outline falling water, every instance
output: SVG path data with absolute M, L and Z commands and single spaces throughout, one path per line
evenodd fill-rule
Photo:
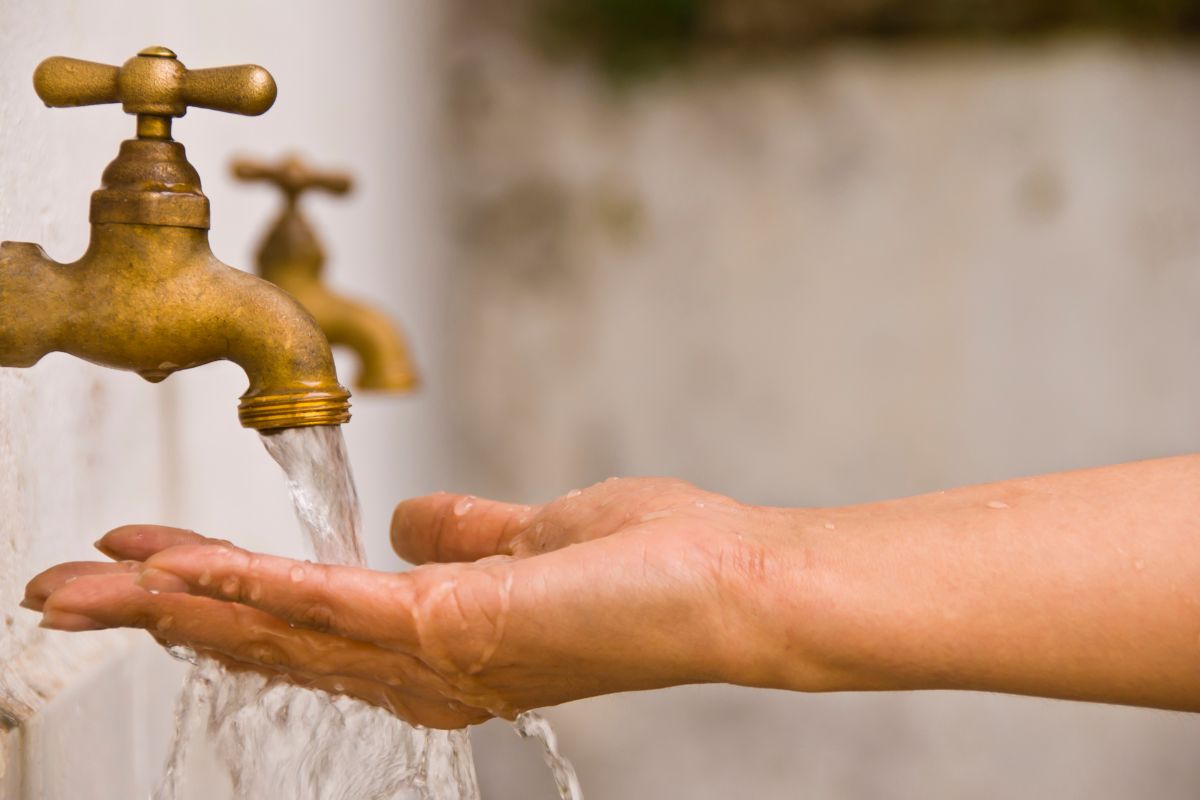
M 185 648 L 173 648 L 172 655 L 194 663 L 177 706 L 175 738 L 155 800 L 179 800 L 183 769 L 202 722 L 230 775 L 237 800 L 284 797 L 300 800 L 478 800 L 479 795 L 467 732 L 414 728 L 388 712 L 355 699 L 304 688 L 249 672 L 229 672 L 213 659 L 199 658 Z M 266 449 L 283 469 L 301 528 L 319 561 L 362 566 L 364 561 L 359 534 L 359 507 L 342 433 L 336 426 L 280 430 L 262 437 Z M 519 735 L 540 739 L 562 799 L 583 800 L 574 770 L 558 751 L 554 732 L 539 714 L 523 714 L 515 722 Z

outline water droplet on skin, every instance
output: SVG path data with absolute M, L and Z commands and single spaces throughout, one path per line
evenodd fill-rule
M 832 522 L 825 522 L 823 527 L 828 530 L 836 530 L 836 525 Z
M 474 505 L 475 499 L 473 496 L 466 496 L 457 501 L 454 506 L 453 511 L 456 516 L 461 517 L 465 515 L 471 510 Z
M 166 632 L 173 626 L 174 620 L 173 616 L 168 614 L 159 618 L 155 624 L 155 628 L 157 632 L 162 633 Z
M 198 584 L 201 586 L 207 586 L 211 584 L 212 580 L 212 575 L 210 571 L 206 570 L 201 573 L 198 579 Z
M 579 496 L 582 494 L 582 490 L 578 489 L 573 489 L 567 493 L 566 498 L 571 499 Z
M 333 684 L 333 687 L 335 691 L 340 693 L 345 691 L 345 687 L 343 683 L 338 682 Z
M 704 509 L 705 507 L 705 503 L 701 502 L 697 502 L 696 504 L 695 502 L 695 508 L 700 509 Z
M 1145 561 L 1142 559 L 1136 559 L 1134 562 L 1134 568 L 1139 571 L 1143 570 L 1145 567 Z
M 251 602 L 256 602 L 262 599 L 263 593 L 262 585 L 258 583 L 251 584 L 248 594 L 248 597 Z
M 234 595 L 237 593 L 239 581 L 237 577 L 231 575 L 224 579 L 221 585 L 221 590 L 224 595 Z
M 305 578 L 305 572 L 303 568 L 299 566 L 293 566 L 289 573 L 291 581 L 297 583 L 302 582 Z
M 674 512 L 670 510 L 659 510 L 661 511 L 652 512 L 645 514 L 640 517 L 639 522 L 644 523 L 659 519 L 666 518 L 673 516 Z
M 1002 501 L 996 500 L 992 500 L 985 505 L 990 509 L 1001 510 L 1011 508 L 1008 504 Z

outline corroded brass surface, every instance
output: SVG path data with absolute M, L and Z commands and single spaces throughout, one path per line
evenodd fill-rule
M 335 293 L 322 280 L 324 251 L 310 225 L 298 208 L 299 197 L 305 190 L 318 189 L 341 195 L 351 190 L 351 179 L 342 173 L 314 171 L 294 156 L 273 165 L 247 160 L 237 160 L 233 166 L 234 175 L 243 180 L 270 182 L 284 192 L 284 208 L 265 238 L 258 252 L 258 274 L 288 291 L 305 306 L 317 321 L 332 344 L 341 344 L 352 348 L 360 358 L 361 368 L 355 383 L 356 389 L 382 391 L 407 391 L 416 386 L 417 378 L 405 340 L 398 327 L 377 309 Z
M 192 105 L 246 114 L 262 114 L 274 100 L 275 84 L 265 69 L 251 66 L 187 71 L 166 48 L 147 48 L 120 68 L 59 57 L 44 60 L 35 73 L 35 88 L 48 106 L 70 106 L 121 101 L 126 111 L 138 115 L 138 138 L 122 143 L 119 155 L 104 172 L 101 188 L 92 197 L 90 246 L 80 260 L 67 265 L 54 262 L 34 243 L 0 242 L 0 366 L 29 367 L 50 351 L 65 352 L 103 366 L 134 371 L 154 383 L 174 372 L 218 360 L 232 360 L 244 369 L 250 382 L 238 409 L 243 426 L 261 429 L 340 424 L 349 420 L 349 394 L 338 382 L 328 342 L 310 315 L 290 296 L 268 282 L 221 263 L 208 245 L 208 201 L 181 145 L 170 139 L 170 120 Z

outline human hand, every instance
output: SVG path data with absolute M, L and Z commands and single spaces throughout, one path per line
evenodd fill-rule
M 769 662 L 756 658 L 761 584 L 787 565 L 790 549 L 778 546 L 790 533 L 780 512 L 743 505 L 671 479 L 614 479 L 540 506 L 513 505 L 445 493 L 401 502 L 392 519 L 392 542 L 399 555 L 421 566 L 398 575 L 259 555 L 193 533 L 159 526 L 127 526 L 105 534 L 97 546 L 118 563 L 75 562 L 56 566 L 29 582 L 26 604 L 44 613 L 43 626 L 67 630 L 144 627 L 163 644 L 186 644 L 237 667 L 264 670 L 300 684 L 361 697 L 419 725 L 452 728 L 588 696 L 686 683 L 723 681 L 768 685 L 771 678 L 756 672 Z

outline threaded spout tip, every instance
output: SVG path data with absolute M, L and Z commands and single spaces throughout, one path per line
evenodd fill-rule
M 239 405 L 239 418 L 243 427 L 259 430 L 271 430 L 288 428 L 344 424 L 350 420 L 350 393 L 339 388 L 340 390 L 299 392 L 241 398 Z

